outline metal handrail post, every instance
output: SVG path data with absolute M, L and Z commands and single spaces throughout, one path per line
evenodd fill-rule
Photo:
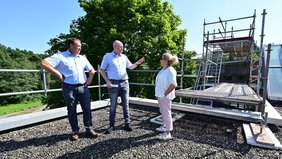
M 100 73 L 100 67 L 98 64 L 98 85 L 99 87 L 98 88 L 99 100 L 101 100 L 101 86 Z
M 181 68 L 181 79 L 180 88 L 183 89 L 183 84 L 184 70 L 184 54 L 185 40 L 185 35 L 183 32 L 183 42 L 182 53 Z M 182 103 L 182 97 L 180 97 L 180 103 Z
M 43 68 L 42 72 L 43 70 L 43 77 L 44 91 L 44 96 L 47 96 L 47 90 L 46 77 L 46 72 Z

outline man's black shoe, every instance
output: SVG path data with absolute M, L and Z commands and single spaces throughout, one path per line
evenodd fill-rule
M 110 126 L 105 132 L 105 134 L 109 134 L 115 129 L 114 126 Z
M 87 131 L 87 135 L 92 138 L 97 138 L 100 134 L 97 133 L 93 130 L 89 130 L 91 131 Z
M 129 132 L 134 130 L 132 129 L 131 125 L 125 125 L 125 128 L 124 129 Z
M 75 141 L 79 139 L 79 133 L 77 132 L 73 132 L 75 133 L 72 133 L 70 140 L 73 141 Z

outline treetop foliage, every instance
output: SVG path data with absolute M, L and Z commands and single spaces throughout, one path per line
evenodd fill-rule
M 159 61 L 161 54 L 168 49 L 173 54 L 177 54 L 181 52 L 183 44 L 183 38 L 187 33 L 186 29 L 181 30 L 177 28 L 181 23 L 180 17 L 174 14 L 172 6 L 167 2 L 163 2 L 160 0 L 90 0 L 87 1 L 79 1 L 80 5 L 86 13 L 86 15 L 75 20 L 74 19 L 70 27 L 70 34 L 62 34 L 56 38 L 50 39 L 51 48 L 47 53 L 52 54 L 65 49 L 64 44 L 66 38 L 74 36 L 82 40 L 82 53 L 86 54 L 88 58 L 94 67 L 100 64 L 104 54 L 108 52 L 112 51 L 112 44 L 114 40 L 119 39 L 124 43 L 124 53 L 127 54 L 130 60 L 134 61 L 145 55 L 147 66 L 152 69 L 159 67 Z
M 127 55 L 130 61 L 134 62 L 144 56 L 146 62 L 137 69 L 160 69 L 160 59 L 162 54 L 167 51 L 180 57 L 183 51 L 183 47 L 185 42 L 185 37 L 188 32 L 187 30 L 178 28 L 181 23 L 180 17 L 174 14 L 172 5 L 167 2 L 163 2 L 160 0 L 79 0 L 78 2 L 82 8 L 87 14 L 72 21 L 70 25 L 70 29 L 68 34 L 61 34 L 56 37 L 51 39 L 48 43 L 51 47 L 44 56 L 37 56 L 28 51 L 12 50 L 8 48 L 4 48 L 5 54 L 0 53 L 1 68 L 17 68 L 34 69 L 39 68 L 39 61 L 45 57 L 61 51 L 65 51 L 67 47 L 65 43 L 66 39 L 73 37 L 79 38 L 82 43 L 82 49 L 81 53 L 86 55 L 91 64 L 97 69 L 97 66 L 101 64 L 102 59 L 105 53 L 113 51 L 112 45 L 115 39 L 122 41 L 124 45 L 124 49 L 123 53 Z M 131 90 L 131 96 L 142 96 L 148 98 L 154 98 L 154 94 L 153 87 L 135 86 Z M 48 93 L 48 97 L 44 100 L 49 106 L 56 107 L 63 106 L 63 99 L 60 92 Z M 137 80 L 133 82 L 148 83 L 154 83 L 155 74 L 129 73 L 130 79 Z M 35 86 L 38 88 L 43 88 L 39 81 L 31 83 L 28 82 L 33 81 L 28 77 L 21 78 L 19 80 L 24 80 L 25 84 L 20 84 L 20 81 L 14 83 L 19 86 L 17 89 L 13 88 L 13 91 L 26 90 L 30 90 L 31 87 L 27 88 L 24 86 Z M 53 88 L 58 88 L 60 81 L 47 75 L 47 85 L 48 89 Z M 184 66 L 184 72 L 191 73 L 194 68 L 194 63 L 186 63 Z M 184 57 L 190 59 L 196 53 L 184 50 Z M 97 91 L 94 89 L 90 96 L 97 98 Z M 188 86 L 191 82 L 187 80 L 186 82 Z M 94 76 L 93 83 L 98 77 Z M 39 79 L 38 75 L 32 79 Z M 175 68 L 179 70 L 180 64 Z M 0 52 L 4 49 L 0 47 Z M 14 76 L 6 81 L 16 77 Z M 6 62 L 2 62 L 4 58 Z M 19 53 L 14 54 L 15 51 Z M 7 82 L 5 85 L 8 86 Z
M 42 58 L 47 55 L 37 54 L 32 53 L 34 52 L 24 50 L 16 49 L 11 49 L 10 47 L 6 47 L 0 43 L 0 68 L 3 69 L 40 69 L 39 63 Z M 0 92 L 2 93 L 21 92 L 34 90 L 38 90 L 42 87 L 43 83 L 40 78 L 40 73 L 16 72 L 0 72 Z M 32 100 L 36 100 L 41 95 L 18 95 L 14 96 L 8 96 L 0 97 L 0 105 L 11 103 L 16 103 L 28 101 Z

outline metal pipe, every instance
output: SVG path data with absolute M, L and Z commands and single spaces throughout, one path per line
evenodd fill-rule
M 268 112 L 265 112 L 264 125 L 266 126 L 268 122 Z
M 41 72 L 41 70 L 32 70 L 18 69 L 0 69 L 0 72 Z
M 98 64 L 98 83 L 99 87 L 98 88 L 99 100 L 101 100 L 101 87 L 100 74 L 101 76 L 100 71 L 100 67 Z
M 263 48 L 262 50 L 263 46 L 263 37 L 265 36 L 264 33 L 265 17 L 266 13 L 267 14 L 265 9 L 264 8 L 262 15 L 262 26 L 261 33 L 260 37 L 261 35 L 260 48 L 260 52 L 259 67 L 258 72 L 257 87 L 257 93 L 259 96 L 260 92 L 259 92 L 260 90 L 260 83 L 261 75 L 261 71 L 264 67 L 264 61 Z
M 181 77 L 180 88 L 183 89 L 183 83 L 184 69 L 184 60 L 182 60 L 181 63 Z M 185 35 L 183 32 L 183 39 L 182 54 L 182 59 L 184 59 L 184 54 L 185 40 Z M 180 97 L 180 103 L 182 103 L 182 97 Z
M 243 29 L 235 30 L 227 31 L 224 33 L 231 33 L 244 31 L 248 31 L 251 29 L 247 28 L 249 29 Z M 209 35 L 219 34 L 223 34 L 221 32 L 218 32 L 214 33 L 210 33 Z M 205 33 L 204 35 L 206 35 Z
M 271 65 L 273 66 L 269 66 L 269 68 L 282 68 L 282 66 L 276 65 Z
M 29 91 L 21 92 L 3 93 L 0 93 L 0 96 L 7 96 L 16 95 L 27 94 L 40 93 L 44 93 L 45 95 L 49 92 L 61 91 L 62 90 L 61 88 L 57 89 L 47 89 L 46 71 L 42 70 L 43 73 L 44 89 L 42 90 Z M 90 88 L 98 88 L 99 90 L 99 100 L 101 100 L 101 89 L 103 86 L 101 85 L 101 81 L 99 69 L 97 69 L 99 70 L 94 72 L 98 72 L 98 85 L 90 86 L 87 87 Z M 194 78 L 198 76 L 196 75 L 187 75 L 177 74 L 177 77 L 188 78 Z M 132 83 L 130 82 L 131 85 L 151 86 L 155 86 L 154 84 L 138 83 Z M 5 72 L 10 72 L 10 69 L 6 69 Z M 35 70 L 37 71 L 32 70 L 31 71 L 36 72 L 42 71 L 40 70 Z M 23 72 L 31 72 L 29 71 L 31 70 L 26 70 Z M 213 78 L 213 76 L 208 76 L 209 78 Z M 15 72 L 13 69 L 12 72 Z M 98 64 L 98 68 L 100 67 Z M 146 71 L 144 72 L 149 72 L 147 71 Z
M 0 69 L 0 72 L 41 72 L 41 70 L 33 70 L 19 69 Z M 84 71 L 87 72 L 89 71 Z
M 5 93 L 0 93 L 0 96 L 6 96 L 17 95 L 26 94 L 41 93 L 45 93 L 45 90 L 39 90 L 35 91 L 31 91 L 19 92 Z
M 224 31 L 225 33 L 226 31 L 226 27 L 224 27 L 223 23 L 221 22 L 223 22 L 219 16 L 219 21 L 221 24 Z
M 266 65 L 264 70 L 263 79 L 263 95 L 262 108 L 261 115 L 264 116 L 265 114 L 265 106 L 267 91 L 268 74 L 269 66 L 270 57 L 271 49 L 271 44 L 268 44 L 267 53 Z
M 128 70 L 128 72 L 151 72 L 156 73 L 154 72 L 159 72 L 159 70 Z
M 155 73 L 161 71 L 159 70 L 126 70 L 129 72 L 142 72 L 140 73 L 145 72 L 150 72 Z M 181 74 L 181 71 L 176 71 L 176 72 Z
M 132 85 L 145 86 L 155 86 L 155 84 L 151 84 L 143 83 L 135 83 L 131 82 L 128 84 Z
M 248 17 L 237 18 L 225 20 L 215 22 L 205 23 L 206 25 L 215 24 L 223 22 L 227 22 L 231 21 L 240 20 L 244 19 L 253 18 L 253 16 L 246 16 Z
M 225 40 L 226 38 L 226 34 L 227 22 L 225 22 Z M 233 30 L 232 28 L 232 32 L 233 34 Z
M 219 84 L 221 73 L 222 66 L 223 60 L 223 51 L 221 51 L 221 57 L 219 69 L 217 77 L 218 77 L 217 82 L 217 84 Z
M 205 24 L 205 20 L 204 18 L 203 31 L 203 45 L 202 54 L 202 58 L 204 58 L 205 45 L 204 41 L 205 43 L 205 38 L 208 40 L 208 37 L 205 37 L 205 27 L 206 23 Z
M 43 78 L 44 90 L 44 92 L 45 90 L 44 95 L 47 96 L 47 89 L 46 78 L 46 74 L 44 69 L 42 69 L 43 73 Z
M 254 38 L 255 30 L 255 24 L 256 14 L 256 10 L 254 10 L 254 15 L 253 16 L 254 20 L 253 18 L 252 29 L 252 35 Z
M 204 67 L 204 77 L 203 86 L 203 90 L 205 90 L 206 76 L 207 64 L 207 60 L 208 46 L 208 42 L 206 46 L 205 58 Z M 206 41 L 209 42 L 209 38 L 208 37 L 208 40 Z M 208 36 L 209 37 L 209 32 L 208 30 Z
M 18 92 L 4 93 L 0 93 L 0 97 L 3 96 L 7 96 L 18 95 L 29 94 L 40 93 L 51 92 L 62 91 L 62 89 L 60 88 L 58 89 L 54 89 L 38 90 L 32 91 Z M 88 86 L 88 88 L 98 88 L 102 86 L 99 85 L 96 85 L 92 86 Z M 147 85 L 145 84 L 139 84 L 142 85 Z

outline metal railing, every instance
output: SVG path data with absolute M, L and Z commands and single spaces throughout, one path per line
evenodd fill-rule
M 62 90 L 61 88 L 49 89 L 47 88 L 46 71 L 41 69 L 42 70 L 36 70 L 18 69 L 0 69 L 0 72 L 28 72 L 41 73 L 41 74 L 43 78 L 43 85 L 44 89 L 42 90 L 35 90 L 19 92 L 0 93 L 0 97 L 7 96 L 20 95 L 27 94 L 44 93 L 45 96 L 49 92 L 63 91 Z M 98 88 L 99 101 L 100 99 L 101 101 L 101 88 L 108 87 L 104 84 L 101 84 L 101 75 L 99 70 L 100 66 L 98 64 L 98 71 L 94 71 L 98 73 L 98 84 L 96 85 L 91 85 L 87 87 L 90 88 Z M 161 70 L 129 70 L 129 72 L 148 72 L 155 73 L 155 74 Z M 155 86 L 155 84 L 147 83 L 139 83 L 131 82 L 128 84 L 132 85 L 147 86 Z M 194 78 L 198 77 L 195 75 L 191 75 L 177 74 L 177 77 L 185 78 L 183 77 L 190 78 Z M 180 83 L 181 89 L 182 87 L 182 83 Z M 180 81 L 183 82 L 183 80 Z

